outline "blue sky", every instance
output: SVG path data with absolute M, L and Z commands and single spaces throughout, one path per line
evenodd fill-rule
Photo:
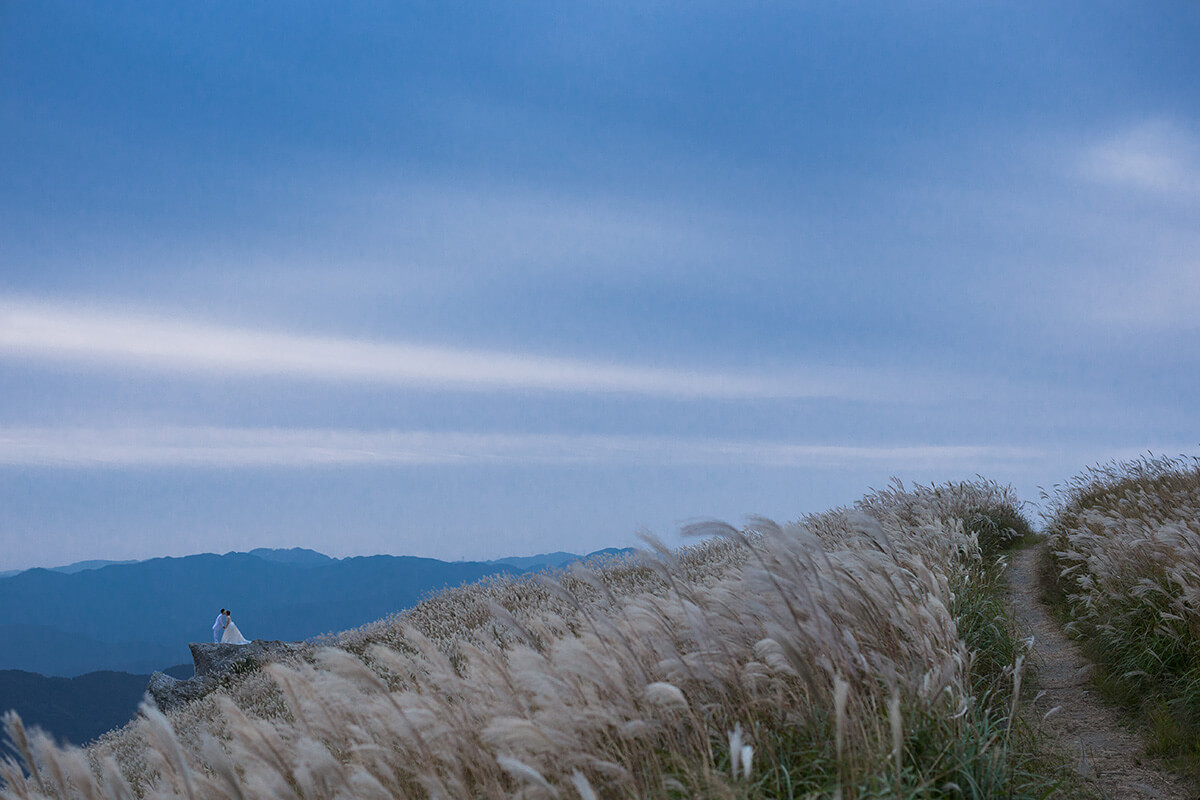
M 1027 500 L 1092 463 L 1149 452 L 1194 453 L 1200 444 L 1195 412 L 1200 386 L 1200 7 L 1193 3 L 951 3 L 265 3 L 0 3 L 0 569 L 271 546 L 308 546 L 336 556 L 383 552 L 466 559 L 631 544 L 639 527 L 672 541 L 681 521 L 761 514 L 784 519 L 846 503 L 895 476 L 913 483 L 985 476 L 1014 484 Z

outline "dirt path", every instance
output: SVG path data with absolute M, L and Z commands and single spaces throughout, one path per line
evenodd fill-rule
M 1068 639 L 1037 598 L 1036 563 L 1040 548 L 1027 548 L 1014 554 L 1008 572 L 1015 612 L 1019 621 L 1034 637 L 1033 663 L 1039 676 L 1040 688 L 1045 691 L 1032 710 L 1039 720 L 1053 708 L 1059 708 L 1041 724 L 1044 734 L 1075 762 L 1076 767 L 1099 791 L 1103 797 L 1116 800 L 1198 800 L 1200 790 L 1183 779 L 1159 769 L 1153 760 L 1145 757 L 1142 739 L 1124 726 L 1122 712 L 1104 703 L 1098 698 L 1087 677 L 1090 666 L 1075 643 Z

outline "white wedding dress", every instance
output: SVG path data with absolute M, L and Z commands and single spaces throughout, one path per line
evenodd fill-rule
M 230 620 L 225 629 L 221 639 L 221 643 L 229 643 L 243 645 L 251 643 L 241 633 L 234 622 Z

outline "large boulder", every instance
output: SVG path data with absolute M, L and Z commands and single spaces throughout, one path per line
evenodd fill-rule
M 233 674 L 255 671 L 265 663 L 290 659 L 302 649 L 301 643 L 273 640 L 255 640 L 249 644 L 239 645 L 224 643 L 191 643 L 189 647 L 193 657 L 194 677 L 182 681 L 160 672 L 153 673 L 147 688 L 148 692 L 160 710 L 167 711 L 203 697 L 220 685 L 221 679 Z
M 217 679 L 206 677 L 194 677 L 183 681 L 159 671 L 151 675 L 147 691 L 159 709 L 165 712 L 205 696 L 219 685 Z
M 255 668 L 263 663 L 287 659 L 301 648 L 299 643 L 274 640 L 256 640 L 246 645 L 239 645 L 223 643 L 193 643 L 189 644 L 193 660 L 195 675 L 199 677 L 220 677 L 233 671 L 242 671 Z

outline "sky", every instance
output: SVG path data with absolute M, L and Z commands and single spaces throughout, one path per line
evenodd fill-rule
M 853 501 L 896 477 L 908 484 L 984 478 L 1010 484 L 1031 503 L 1089 466 L 1146 453 L 1195 454 L 1200 447 L 1200 6 L 1193 2 L 578 2 L 76 2 L 0 3 L 0 569 L 271 547 L 309 547 L 336 557 L 381 553 L 465 560 L 636 544 L 642 530 L 677 545 L 680 525 L 698 519 L 795 518 Z

